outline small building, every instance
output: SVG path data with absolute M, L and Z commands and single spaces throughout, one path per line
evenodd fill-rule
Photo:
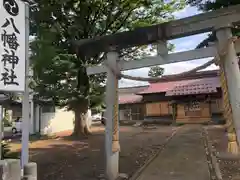
M 135 87 L 119 88 L 119 119 L 122 120 L 140 120 L 144 119 L 145 109 L 145 107 L 143 101 L 143 97 L 144 96 L 136 94 L 144 90 L 149 87 L 147 86 L 138 86 L 140 87 Z
M 55 106 L 54 105 L 53 103 L 41 101 L 36 101 L 36 100 L 30 102 L 30 113 L 29 115 L 30 119 L 29 130 L 30 134 L 32 134 L 39 133 L 43 135 L 46 134 L 51 134 L 59 132 L 68 130 L 72 130 L 74 126 L 74 113 L 63 108 L 59 108 Z M 11 120 L 14 121 L 18 118 L 16 117 L 22 117 L 22 103 L 20 102 L 12 102 L 10 103 L 5 103 L 4 107 L 11 115 Z
M 176 79 L 174 75 L 164 76 L 160 82 L 151 82 L 146 86 L 119 88 L 119 117 L 121 121 L 142 121 L 140 120 L 149 121 L 157 121 L 163 123 L 207 123 L 213 121 L 223 121 L 223 110 L 222 95 L 218 70 L 214 71 L 204 71 L 196 73 L 190 76 L 185 76 Z M 56 107 L 50 102 L 35 100 L 30 101 L 30 133 L 32 134 L 36 133 L 49 134 L 67 130 L 72 130 L 74 126 L 74 112 Z M 11 102 L 4 105 L 7 110 L 11 111 L 12 120 L 14 120 L 18 117 L 22 117 L 22 106 L 21 102 Z
M 198 72 L 190 76 L 178 77 L 177 79 L 174 75 L 164 76 L 160 82 L 151 83 L 143 89 L 134 87 L 135 91 L 134 93 L 130 93 L 120 94 L 119 101 L 120 115 L 120 120 L 134 120 L 157 121 L 168 123 L 207 123 L 211 121 L 223 121 L 223 106 L 221 94 L 222 95 L 218 69 L 213 71 L 206 71 Z

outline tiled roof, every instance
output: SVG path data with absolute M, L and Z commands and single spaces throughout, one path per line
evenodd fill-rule
M 139 92 L 143 91 L 149 87 L 150 86 L 139 86 L 135 87 L 131 87 L 119 88 L 118 91 L 119 95 L 121 95 L 126 94 L 124 95 L 129 94 L 135 94 Z
M 155 93 L 166 92 L 166 96 L 181 95 L 197 94 L 212 93 L 217 91 L 216 87 L 217 88 L 220 87 L 220 82 L 219 77 L 212 77 L 208 78 L 204 78 L 185 80 L 177 81 L 163 82 L 150 84 L 149 88 L 137 94 L 150 94 Z
M 147 89 L 143 91 L 138 93 L 139 94 L 147 94 L 158 93 L 165 92 L 174 88 L 176 83 L 176 81 L 171 81 L 173 82 L 168 82 L 154 83 L 150 84 L 148 88 Z
M 130 104 L 137 103 L 141 102 L 142 98 L 142 97 L 141 95 L 129 94 L 127 95 L 120 95 L 119 98 L 119 104 Z

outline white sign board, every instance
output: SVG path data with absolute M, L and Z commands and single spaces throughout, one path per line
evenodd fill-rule
M 17 91 L 19 92 L 24 91 L 25 79 L 25 60 L 26 62 L 25 52 L 26 48 L 25 43 L 25 13 L 25 5 L 22 1 L 18 0 L 1 0 L 0 7 L 0 91 Z

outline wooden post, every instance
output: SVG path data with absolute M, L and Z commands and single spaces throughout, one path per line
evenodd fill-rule
M 118 57 L 118 53 L 116 52 L 109 52 L 107 55 L 107 63 L 110 68 L 107 69 L 107 75 L 106 96 L 106 106 L 107 104 L 106 113 L 106 119 L 105 134 L 105 138 L 106 158 L 106 175 L 108 179 L 109 180 L 114 180 L 118 177 L 119 169 L 119 152 L 114 152 L 112 151 L 113 145 L 113 139 L 114 123 L 116 123 L 113 118 L 114 116 L 115 107 L 117 92 L 116 85 L 118 84 L 118 80 L 114 73 L 112 72 L 111 68 L 114 68 L 116 71 Z M 117 125 L 117 133 L 119 133 L 118 124 Z
M 225 26 L 221 26 L 217 27 L 216 33 L 220 49 L 227 52 L 227 54 L 226 55 L 221 57 L 221 62 L 223 63 L 224 69 L 226 76 L 227 83 L 229 94 L 232 111 L 233 115 L 233 119 L 237 137 L 238 143 L 240 143 L 240 119 L 239 121 L 240 115 L 240 73 L 238 65 L 238 60 L 234 46 L 234 43 L 230 43 L 227 47 L 227 43 L 228 43 L 230 38 L 232 38 L 231 26 L 229 25 L 223 25 Z

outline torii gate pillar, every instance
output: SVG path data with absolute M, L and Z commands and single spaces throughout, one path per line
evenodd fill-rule
M 107 69 L 107 73 L 106 94 L 106 114 L 105 135 L 105 139 L 106 171 L 106 175 L 108 180 L 116 180 L 119 174 L 119 151 L 113 151 L 113 149 L 114 143 L 119 143 L 118 141 L 119 133 L 119 128 L 118 113 L 117 115 L 118 109 L 118 79 L 114 73 L 115 72 L 117 72 L 117 63 L 119 56 L 117 52 L 113 51 L 112 52 L 108 52 L 106 62 L 109 67 Z M 116 135 L 114 139 L 114 132 L 117 132 L 117 137 Z M 116 137 L 118 142 L 114 142 L 115 139 Z M 114 72 L 110 69 L 113 68 Z
M 240 74 L 238 62 L 238 59 L 234 45 L 233 41 L 227 46 L 226 46 L 232 36 L 231 25 L 227 24 L 227 25 L 220 26 L 216 28 L 216 33 L 220 49 L 227 52 L 226 55 L 225 55 L 221 57 L 221 61 L 222 61 L 225 73 L 227 82 L 229 97 L 233 115 L 233 121 L 236 132 L 238 143 L 240 143 L 240 92 Z

